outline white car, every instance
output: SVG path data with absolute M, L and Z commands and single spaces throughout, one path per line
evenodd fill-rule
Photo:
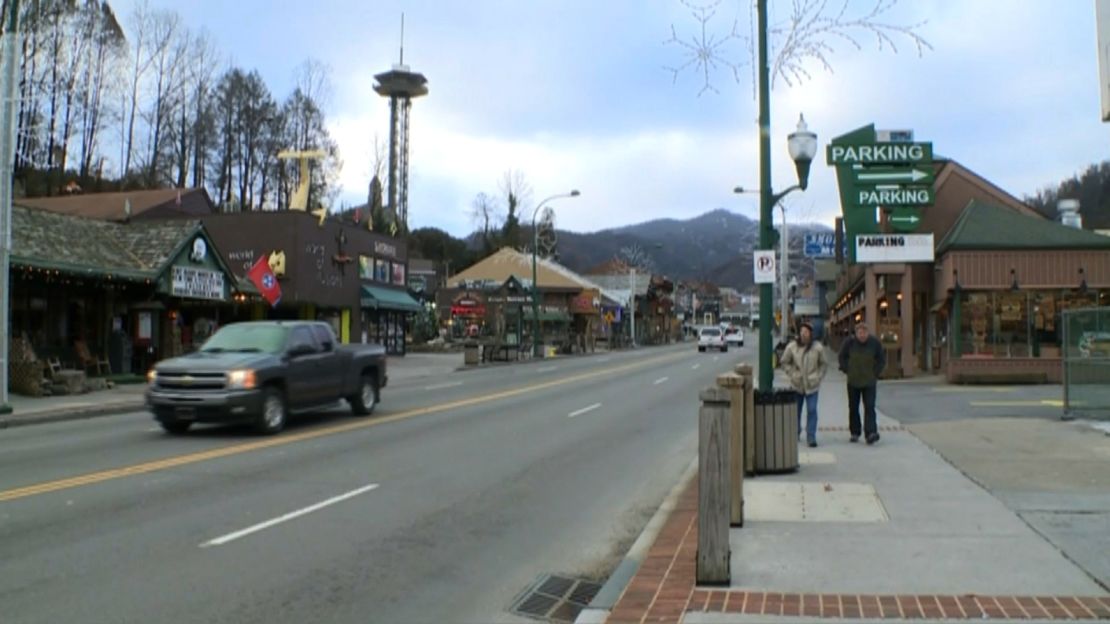
M 723 332 L 717 327 L 704 327 L 699 331 L 698 342 L 698 352 L 704 352 L 710 349 L 717 349 L 723 352 L 727 352 L 728 346 L 724 339 Z
M 725 336 L 725 341 L 727 345 L 734 345 L 738 347 L 744 347 L 744 334 L 743 330 L 739 328 L 727 330 Z

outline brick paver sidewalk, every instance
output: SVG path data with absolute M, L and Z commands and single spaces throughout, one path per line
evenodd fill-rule
M 695 478 L 682 495 L 644 561 L 610 614 L 607 623 L 680 622 L 686 612 L 698 612 L 838 618 L 869 618 L 900 619 L 921 618 L 981 620 L 991 618 L 1028 619 L 1095 619 L 1110 620 L 1110 596 L 1013 596 L 857 595 L 777 593 L 738 588 L 723 590 L 695 587 L 697 538 L 697 481 Z

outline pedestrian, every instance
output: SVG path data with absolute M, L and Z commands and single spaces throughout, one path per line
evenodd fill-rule
M 860 323 L 855 326 L 855 339 L 847 339 L 840 350 L 838 359 L 839 369 L 847 375 L 847 385 L 849 412 L 850 442 L 858 442 L 861 432 L 859 409 L 859 403 L 862 398 L 865 410 L 863 433 L 868 444 L 873 444 L 880 439 L 877 427 L 876 404 L 877 381 L 886 364 L 885 352 L 881 344 L 875 337 L 871 336 L 867 324 Z
M 808 447 L 816 447 L 818 391 L 828 368 L 827 359 L 823 345 L 813 337 L 813 327 L 808 323 L 801 323 L 797 338 L 786 346 L 781 361 L 781 367 L 789 379 L 792 386 L 798 393 L 797 403 L 799 435 L 802 430 L 802 413 L 804 405 L 807 414 L 805 431 Z

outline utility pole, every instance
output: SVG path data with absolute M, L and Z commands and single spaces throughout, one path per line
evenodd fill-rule
M 635 322 L 635 309 L 636 287 L 636 272 L 635 267 L 631 267 L 631 272 L 630 312 L 631 345 L 634 349 L 636 345 Z
M 9 398 L 10 306 L 10 260 L 12 241 L 12 219 L 13 171 L 16 125 L 17 91 L 17 55 L 20 49 L 18 30 L 18 0 L 12 0 L 9 7 L 9 19 L 8 28 L 0 44 L 0 120 L 0 413 L 8 413 L 12 411 Z

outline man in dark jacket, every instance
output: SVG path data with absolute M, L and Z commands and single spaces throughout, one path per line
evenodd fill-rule
M 848 339 L 839 351 L 839 369 L 847 375 L 847 385 L 849 409 L 850 442 L 858 442 L 861 431 L 859 409 L 859 402 L 862 397 L 865 409 L 865 417 L 863 429 L 867 443 L 872 444 L 879 440 L 875 405 L 877 381 L 886 363 L 884 350 L 880 342 L 870 334 L 867 326 L 863 323 L 855 325 L 855 339 Z

